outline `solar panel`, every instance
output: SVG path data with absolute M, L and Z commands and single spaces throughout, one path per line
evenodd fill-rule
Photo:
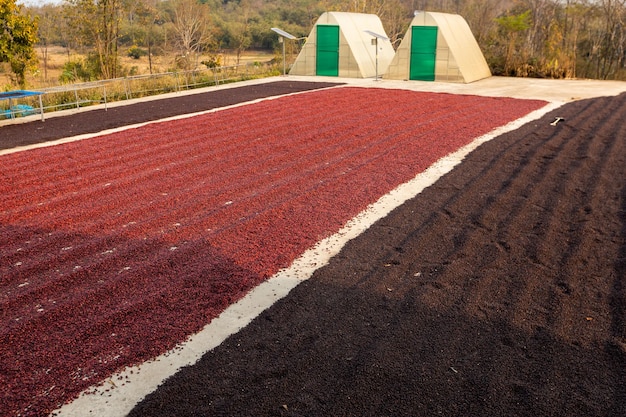
M 277 28 L 271 28 L 271 30 L 275 32 L 281 36 L 285 38 L 293 40 L 297 39 L 295 36 L 281 29 Z
M 385 41 L 390 39 L 389 38 L 383 35 L 381 35 L 375 32 L 369 30 L 365 30 L 364 32 L 378 39 L 385 40 Z

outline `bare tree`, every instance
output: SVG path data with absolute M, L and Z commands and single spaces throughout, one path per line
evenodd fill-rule
M 55 35 L 59 29 L 60 20 L 60 8 L 50 4 L 45 4 L 37 9 L 36 12 L 39 17 L 38 33 L 39 37 L 39 47 L 42 59 L 43 69 L 43 78 L 46 83 L 48 80 L 48 49 L 54 40 Z
M 486 43 L 491 33 L 496 31 L 496 27 L 495 18 L 502 12 L 500 2 L 497 0 L 466 0 L 462 9 L 461 10 L 461 15 L 465 18 L 473 32 L 476 39 L 479 44 Z
M 202 50 L 210 41 L 209 18 L 209 14 L 208 5 L 199 3 L 195 0 L 176 0 L 174 11 L 174 29 L 177 36 L 177 42 L 180 49 L 180 55 L 178 59 L 178 65 L 187 70 L 195 66 L 198 55 Z
M 153 56 L 155 39 L 157 30 L 164 22 L 157 7 L 157 0 L 128 0 L 128 17 L 131 37 L 134 45 L 140 43 L 147 47 L 147 52 L 150 74 L 153 74 Z M 135 30 L 133 26 L 137 24 L 139 29 Z
M 376 14 L 379 15 L 387 34 L 391 41 L 392 44 L 396 49 L 399 44 L 408 27 L 413 11 L 402 5 L 399 0 L 385 0 Z
M 231 12 L 234 17 L 232 19 L 227 25 L 230 36 L 230 46 L 235 49 L 236 57 L 236 65 L 239 65 L 243 52 L 249 48 L 252 41 L 251 34 L 251 18 L 253 13 L 252 6 L 248 0 L 241 0 L 237 5 L 235 2 L 229 3 Z
M 626 19 L 626 0 L 601 0 L 600 5 L 604 26 L 597 35 L 598 36 L 596 54 L 595 58 L 596 62 L 596 78 L 605 79 L 610 78 L 617 70 L 619 63 L 624 61 L 624 46 L 626 42 L 626 27 L 625 23 Z

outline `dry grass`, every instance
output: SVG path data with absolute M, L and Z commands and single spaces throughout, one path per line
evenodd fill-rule
M 69 53 L 65 48 L 58 46 L 48 47 L 47 52 L 48 56 L 47 65 L 44 66 L 43 49 L 38 48 L 39 68 L 34 74 L 30 74 L 27 78 L 28 88 L 39 88 L 57 85 L 65 63 L 71 60 L 79 60 L 85 56 L 74 52 Z M 126 56 L 125 51 L 120 54 L 121 65 L 125 72 L 131 75 L 141 75 L 150 74 L 150 64 L 147 56 L 136 59 Z M 152 74 L 160 73 L 169 71 L 175 68 L 175 57 L 173 53 L 168 55 L 158 56 L 152 56 Z M 246 51 L 241 55 L 240 64 L 259 62 L 266 62 L 275 57 L 272 51 Z M 237 65 L 236 54 L 225 51 L 222 55 L 222 65 L 228 66 Z M 0 86 L 11 86 L 10 75 L 6 67 L 4 71 L 0 71 Z M 207 68 L 199 62 L 208 59 L 208 55 L 198 58 L 198 66 L 203 69 Z

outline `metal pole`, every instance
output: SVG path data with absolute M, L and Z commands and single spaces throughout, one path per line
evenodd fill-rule
M 104 103 L 105 107 L 105 111 L 107 111 L 108 110 L 107 105 L 107 99 L 106 86 L 107 85 L 103 84 Z
M 285 42 L 286 44 L 284 37 L 281 37 L 282 41 L 283 57 L 283 76 L 287 75 L 286 74 L 286 63 L 285 46 Z
M 375 43 L 376 53 L 375 51 L 375 56 L 376 64 L 375 62 L 376 70 L 376 78 L 374 79 L 378 80 L 378 48 L 377 46 L 378 42 L 378 38 L 376 38 Z
M 38 95 L 39 101 L 39 103 L 41 115 L 41 121 L 44 121 L 44 113 L 42 101 L 42 94 L 40 94 Z

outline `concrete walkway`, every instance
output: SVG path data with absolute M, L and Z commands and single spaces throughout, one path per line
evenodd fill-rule
M 492 77 L 467 84 L 436 82 L 384 80 L 339 78 L 333 77 L 316 77 L 286 76 L 290 79 L 310 81 L 314 80 L 321 81 L 336 81 L 346 83 L 353 86 L 393 88 L 427 92 L 435 92 L 500 97 L 507 97 L 527 99 L 540 99 L 552 102 L 566 102 L 604 96 L 613 96 L 626 92 L 626 81 L 580 80 L 576 79 L 566 80 L 523 78 L 501 77 Z
M 618 95 L 626 91 L 626 81 L 582 80 L 577 79 L 565 80 L 501 77 L 491 77 L 468 84 L 418 81 L 404 81 L 380 79 L 376 80 L 372 78 L 364 79 L 311 76 L 282 76 L 265 78 L 164 94 L 136 99 L 107 103 L 108 108 L 133 104 L 139 101 L 155 100 L 183 95 L 197 94 L 218 89 L 225 89 L 247 85 L 253 85 L 282 80 L 329 82 L 338 82 L 353 86 L 401 89 L 416 91 L 474 95 L 498 97 L 507 97 L 527 99 L 541 99 L 546 101 L 563 103 L 572 101 L 597 97 Z M 53 117 L 58 117 L 78 112 L 95 110 L 104 108 L 104 104 L 54 112 L 45 114 L 46 119 Z M 11 120 L 0 120 L 0 127 L 5 124 L 23 123 L 41 119 L 41 115 L 34 115 Z

